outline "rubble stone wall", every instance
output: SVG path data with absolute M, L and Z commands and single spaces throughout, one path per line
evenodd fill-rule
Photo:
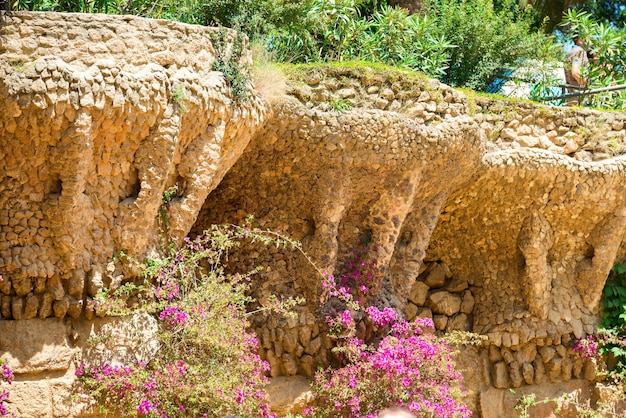
M 179 239 L 188 233 L 204 200 L 236 160 L 266 115 L 265 104 L 252 94 L 247 102 L 235 100 L 222 73 L 211 70 L 217 51 L 228 51 L 236 33 L 228 32 L 223 45 L 213 45 L 210 36 L 216 29 L 122 16 L 39 13 L 14 13 L 4 16 L 0 32 L 0 270 L 0 319 L 15 319 L 81 317 L 84 303 L 104 286 L 118 286 L 127 273 L 111 262 L 119 251 L 141 258 L 155 243 L 156 219 L 164 190 L 176 185 L 179 191 L 170 205 L 170 234 Z M 244 55 L 241 64 L 249 63 L 250 55 Z
M 470 386 L 486 406 L 495 389 L 594 379 L 594 365 L 570 352 L 568 343 L 597 329 L 601 290 L 613 262 L 626 260 L 623 238 L 626 227 L 625 176 L 626 114 L 554 108 L 523 102 L 471 96 L 405 70 L 376 70 L 359 66 L 303 66 L 284 69 L 290 81 L 287 94 L 271 108 L 253 92 L 244 102 L 233 97 L 223 74 L 210 69 L 217 53 L 228 52 L 235 34 L 229 31 L 225 45 L 212 45 L 213 29 L 131 17 L 43 13 L 13 13 L 0 25 L 0 276 L 0 356 L 18 371 L 17 398 L 35 384 L 59 409 L 23 416 L 75 416 L 80 413 L 61 405 L 60 394 L 71 390 L 71 375 L 92 319 L 82 307 L 103 287 L 114 288 L 134 274 L 112 261 L 120 250 L 140 259 L 156 247 L 157 219 L 164 192 L 174 185 L 179 188 L 170 204 L 170 232 L 176 240 L 216 223 L 239 222 L 252 213 L 255 226 L 273 229 L 301 242 L 319 270 L 341 277 L 355 259 L 370 267 L 373 279 L 367 301 L 404 310 L 407 317 L 432 316 L 438 333 L 465 329 L 488 337 L 484 347 L 463 352 Z M 331 343 L 324 331 L 324 314 L 334 307 L 323 296 L 320 274 L 297 252 L 248 244 L 230 257 L 230 268 L 248 271 L 257 264 L 266 267 L 253 282 L 253 296 L 262 303 L 271 294 L 307 297 L 296 318 L 254 317 L 251 324 L 260 337 L 262 356 L 270 362 L 272 376 L 312 375 L 318 366 L 332 362 Z M 51 340 L 38 338 L 49 323 Z M 17 338 L 22 328 L 32 337 Z
M 9 401 L 5 404 L 10 416 L 22 418 L 70 418 L 79 417 L 102 418 L 109 415 L 99 413 L 98 407 L 85 400 L 81 395 L 82 390 L 76 379 L 76 371 L 81 363 L 92 364 L 116 363 L 132 364 L 138 361 L 150 361 L 158 347 L 156 340 L 157 320 L 144 312 L 133 316 L 108 318 L 94 318 L 89 321 L 68 317 L 63 319 L 55 318 L 0 321 L 0 356 L 14 372 L 16 378 L 10 386 L 2 386 L 10 391 Z
M 621 155 L 626 152 L 625 126 L 626 120 L 623 112 L 601 112 L 583 108 L 566 108 L 542 106 L 529 102 L 477 97 L 473 104 L 471 111 L 490 141 L 496 145 L 498 149 L 527 148 L 545 149 L 557 154 L 564 154 L 580 161 L 600 161 Z
M 493 396 L 491 389 L 595 379 L 595 365 L 569 350 L 569 341 L 593 333 L 597 327 L 600 297 L 608 272 L 615 262 L 624 259 L 623 239 L 626 222 L 624 185 L 625 114 L 578 109 L 563 109 L 481 97 L 470 99 L 444 85 L 398 73 L 381 77 L 364 68 L 301 68 L 292 75 L 289 94 L 205 204 L 193 231 L 197 233 L 212 223 L 235 222 L 253 213 L 256 225 L 277 230 L 301 241 L 320 269 L 340 276 L 347 272 L 356 252 L 365 264 L 375 263 L 381 283 L 373 302 L 403 309 L 407 317 L 426 316 L 433 318 L 437 331 L 466 330 L 488 336 L 488 342 L 478 352 L 468 351 L 468 378 L 475 393 Z M 296 255 L 257 247 L 233 256 L 234 268 L 250 268 L 254 263 L 271 267 L 259 275 L 255 297 L 261 300 L 270 294 L 305 295 L 310 303 L 300 311 L 300 321 L 260 320 L 255 324 L 262 343 L 262 353 L 272 366 L 271 375 L 312 374 L 318 365 L 332 362 L 326 348 L 331 346 L 320 325 L 327 306 L 320 308 L 320 276 Z

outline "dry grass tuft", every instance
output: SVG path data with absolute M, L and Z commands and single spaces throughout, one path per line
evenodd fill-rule
M 286 83 L 286 76 L 279 67 L 272 62 L 271 54 L 264 49 L 261 45 L 251 45 L 254 65 L 252 71 L 252 77 L 255 89 L 262 97 L 266 101 L 271 105 L 277 103 L 285 94 L 287 88 Z

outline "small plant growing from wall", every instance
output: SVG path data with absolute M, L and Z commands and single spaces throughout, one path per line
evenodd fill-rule
M 185 87 L 183 83 L 179 83 L 172 92 L 172 100 L 176 108 L 179 113 L 185 113 L 188 109 L 184 106 L 184 102 L 186 98 Z
M 9 61 L 9 66 L 17 72 L 21 73 L 25 73 L 29 68 L 30 67 L 29 63 L 27 63 L 21 60 L 12 60 L 14 61 Z
M 246 101 L 250 92 L 249 84 L 250 78 L 250 68 L 246 65 L 241 63 L 241 59 L 244 51 L 244 35 L 238 31 L 235 36 L 231 46 L 230 53 L 227 53 L 227 46 L 226 37 L 228 33 L 225 29 L 221 28 L 216 32 L 211 32 L 211 38 L 216 54 L 215 60 L 213 63 L 213 70 L 222 72 L 231 89 L 231 91 L 237 100 Z
M 337 98 L 339 99 L 331 99 L 329 103 L 330 107 L 334 110 L 341 113 L 344 112 L 348 111 L 354 107 L 354 105 L 351 101 L 341 98 Z
M 159 215 L 158 220 L 160 229 L 162 233 L 168 233 L 170 226 L 170 207 L 171 203 L 178 195 L 179 190 L 178 185 L 174 185 L 165 191 L 162 196 L 162 200 L 161 204 L 159 208 Z

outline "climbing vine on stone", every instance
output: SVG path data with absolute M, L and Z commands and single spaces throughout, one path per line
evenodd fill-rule
M 239 32 L 236 33 L 230 51 L 226 50 L 227 43 L 226 38 L 227 33 L 226 29 L 221 28 L 216 32 L 211 32 L 211 39 L 217 55 L 213 64 L 213 70 L 222 72 L 229 85 L 234 96 L 241 101 L 246 101 L 250 92 L 248 84 L 250 79 L 250 68 L 246 65 L 241 63 L 242 55 L 244 51 L 244 35 Z

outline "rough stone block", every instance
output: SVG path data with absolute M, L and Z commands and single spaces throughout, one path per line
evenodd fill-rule
M 68 345 L 67 338 L 70 327 L 61 320 L 55 319 L 32 319 L 27 321 L 0 321 L 0 349 L 3 353 L 0 357 L 17 373 L 36 373 L 48 371 L 59 371 L 68 369 L 75 351 Z
M 44 293 L 42 297 L 41 303 L 39 308 L 38 315 L 39 319 L 44 319 L 52 315 L 52 306 L 53 300 L 52 295 L 48 293 Z
M 294 376 L 290 377 L 277 377 L 270 379 L 270 382 L 266 389 L 268 394 L 270 407 L 272 411 L 282 416 L 289 414 L 298 414 L 302 412 L 304 408 L 308 406 L 313 399 L 313 395 L 311 391 L 310 383 L 310 379 L 302 376 Z
M 409 296 L 409 300 L 419 307 L 419 306 L 423 306 L 426 300 L 430 287 L 425 283 L 420 281 L 416 281 L 411 288 Z
M 522 147 L 526 147 L 530 148 L 537 147 L 539 144 L 539 138 L 532 136 L 526 135 L 522 135 L 517 138 L 517 143 L 521 145 Z
M 304 354 L 299 360 L 299 374 L 304 376 L 311 377 L 315 375 L 316 369 L 316 365 L 315 358 L 309 355 Z
M 425 284 L 431 288 L 440 288 L 444 286 L 446 278 L 445 271 L 444 267 L 440 263 L 436 263 L 429 273 L 424 281 Z
M 318 353 L 322 345 L 322 342 L 321 337 L 318 336 L 310 341 L 308 345 L 305 348 L 305 352 L 310 355 L 313 356 Z
M 442 331 L 445 330 L 446 326 L 448 322 L 448 317 L 444 315 L 434 315 L 433 321 L 434 323 L 435 329 Z
M 520 366 L 518 362 L 514 361 L 509 364 L 509 373 L 510 383 L 513 388 L 517 388 L 521 386 L 524 380 Z
M 491 363 L 495 363 L 501 361 L 503 358 L 501 354 L 500 350 L 496 345 L 490 344 L 488 350 L 488 354 L 489 360 Z
M 452 316 L 460 311 L 462 300 L 460 296 L 444 291 L 435 291 L 430 294 L 427 299 L 427 306 L 436 314 L 440 314 L 448 316 Z
M 561 357 L 555 356 L 547 363 L 546 368 L 549 380 L 554 383 L 562 381 L 562 374 L 563 360 Z
M 556 354 L 556 349 L 550 346 L 543 346 L 545 347 L 541 347 L 538 351 L 540 355 L 543 362 L 547 364 L 548 363 L 549 363 Z
M 547 378 L 546 374 L 545 367 L 540 357 L 537 357 L 532 363 L 534 368 L 535 374 L 535 384 L 539 385 L 543 383 L 547 382 Z
M 430 309 L 426 308 L 418 308 L 417 317 L 434 319 L 433 318 L 433 313 Z
M 53 416 L 53 403 L 50 385 L 46 381 L 24 382 L 20 382 L 14 381 L 10 388 L 10 402 L 7 403 L 9 415 L 13 414 L 17 417 L 26 417 L 41 418 Z
M 527 362 L 522 364 L 522 374 L 524 382 L 528 385 L 532 385 L 534 382 L 534 368 L 532 364 Z
M 11 305 L 11 300 L 12 300 L 11 296 L 5 295 L 0 298 L 1 300 L 0 311 L 1 315 L 4 319 L 8 319 L 12 318 Z
M 64 296 L 61 300 L 58 300 L 53 303 L 53 308 L 54 316 L 57 318 L 64 318 L 70 306 L 70 301 L 68 297 Z
M 265 357 L 270 366 L 270 371 L 269 373 L 272 378 L 278 376 L 283 375 L 282 364 L 275 354 L 273 350 L 266 350 Z
M 458 293 L 462 292 L 468 288 L 468 284 L 467 281 L 459 279 L 453 279 L 447 286 L 446 284 L 445 290 L 452 293 Z
M 405 309 L 405 314 L 408 321 L 412 321 L 417 315 L 419 309 L 416 305 L 412 303 L 408 303 Z
M 24 298 L 18 296 L 14 296 L 11 300 L 11 314 L 13 319 L 18 320 L 23 319 L 24 315 Z
M 298 370 L 298 364 L 292 354 L 291 354 L 286 353 L 281 356 L 281 360 L 283 368 L 283 370 L 286 376 L 295 376 Z
M 598 378 L 597 373 L 598 367 L 596 363 L 595 359 L 587 359 L 583 360 L 583 376 L 585 380 L 592 382 L 592 381 L 596 381 Z
M 26 297 L 26 301 L 24 309 L 24 319 L 31 319 L 36 317 L 37 315 L 39 304 L 39 300 L 37 296 L 30 294 L 32 295 L 30 295 Z
M 493 365 L 491 379 L 492 377 L 493 386 L 496 388 L 509 388 L 510 384 L 509 377 L 506 365 L 504 362 L 499 362 Z
M 467 315 L 463 313 L 459 313 L 449 319 L 447 325 L 446 330 L 449 331 L 457 330 L 462 331 L 469 331 L 471 327 Z
M 569 356 L 562 358 L 561 373 L 561 381 L 568 381 L 572 379 L 573 367 L 573 363 Z
M 283 348 L 286 352 L 291 353 L 295 350 L 298 341 L 297 334 L 296 330 L 288 330 L 284 335 L 282 339 L 282 342 Z
M 298 330 L 298 340 L 303 347 L 306 347 L 309 343 L 311 339 L 312 335 L 312 327 L 304 325 L 299 327 Z
M 12 280 L 13 287 L 15 291 L 18 296 L 24 296 L 33 290 L 32 282 L 29 276 L 22 278 L 17 278 Z

